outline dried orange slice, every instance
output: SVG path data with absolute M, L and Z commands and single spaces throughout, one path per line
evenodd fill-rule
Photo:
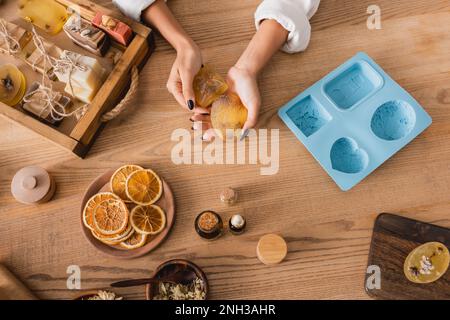
M 128 224 L 127 228 L 123 232 L 116 235 L 111 235 L 107 236 L 97 232 L 98 231 L 92 230 L 91 231 L 92 233 L 95 238 L 100 241 L 106 244 L 111 245 L 116 245 L 123 241 L 124 241 L 131 237 L 134 232 L 135 232 L 131 224 Z
M 123 232 L 127 228 L 129 216 L 129 213 L 125 203 L 120 199 L 110 199 L 102 201 L 93 211 L 93 222 L 95 230 L 99 233 L 103 235 L 116 235 Z
M 146 206 L 137 206 L 131 211 L 130 220 L 131 223 L 136 232 L 141 233 L 139 234 L 154 235 L 159 233 L 165 228 L 166 222 L 166 217 L 164 212 L 159 206 L 155 205 L 150 205 Z
M 118 199 L 118 197 L 114 194 L 109 192 L 105 192 L 103 193 L 99 193 L 90 198 L 86 204 L 83 213 L 83 222 L 85 226 L 91 230 L 95 229 L 93 218 L 93 213 L 96 207 L 102 202 L 106 200 L 113 199 Z
M 135 165 L 126 165 L 119 168 L 112 176 L 110 182 L 110 187 L 112 192 L 117 195 L 123 200 L 128 203 L 128 202 L 132 202 L 128 197 L 126 193 L 126 181 L 130 174 L 138 170 L 143 170 L 143 168 L 139 166 Z
M 124 248 L 129 250 L 139 248 L 146 244 L 147 239 L 147 235 L 142 234 L 138 233 L 133 230 L 131 237 L 121 242 L 120 241 L 120 246 Z
M 141 205 L 149 205 L 154 203 L 159 200 L 163 192 L 163 188 L 161 180 L 155 172 L 151 170 L 137 170 L 131 174 L 128 178 L 126 182 L 126 193 L 129 199 L 130 199 L 135 203 Z

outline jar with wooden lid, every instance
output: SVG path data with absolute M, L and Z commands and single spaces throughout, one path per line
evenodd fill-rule
M 213 211 L 209 210 L 203 212 L 198 215 L 195 221 L 195 229 L 199 236 L 207 240 L 214 240 L 218 238 L 222 235 L 223 231 L 223 221 L 219 214 Z
M 30 166 L 22 169 L 17 172 L 14 177 L 11 184 L 11 193 L 18 202 L 25 204 L 41 204 L 50 201 L 54 194 L 56 189 L 56 185 L 54 180 L 46 170 L 42 168 L 34 166 Z

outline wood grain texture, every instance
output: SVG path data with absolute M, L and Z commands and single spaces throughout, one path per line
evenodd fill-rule
M 420 245 L 429 242 L 439 242 L 450 248 L 450 229 L 441 227 L 402 217 L 390 214 L 382 214 L 377 219 L 375 224 L 369 257 L 368 265 L 375 265 L 380 267 L 381 275 L 381 288 L 367 291 L 373 297 L 380 299 L 419 299 L 423 300 L 436 299 L 450 299 L 450 272 L 446 272 L 442 277 L 433 283 L 425 284 L 418 284 L 410 282 L 405 276 L 403 269 L 404 262 L 409 253 Z
M 390 212 L 448 227 L 450 223 L 450 61 L 447 56 L 450 51 L 450 3 L 446 0 L 391 1 L 381 0 L 376 3 L 382 8 L 382 30 L 369 31 L 366 27 L 366 10 L 372 1 L 324 0 L 317 14 L 311 21 L 313 31 L 311 45 L 305 53 L 294 55 L 277 53 L 262 75 L 260 85 L 263 98 L 260 127 L 280 128 L 280 172 L 273 176 L 259 176 L 259 165 L 175 165 L 169 160 L 173 143 L 169 139 L 175 128 L 191 128 L 188 113 L 178 106 L 164 86 L 176 54 L 163 39 L 157 36 L 157 50 L 144 69 L 134 112 L 124 119 L 111 122 L 105 128 L 85 160 L 80 160 L 20 127 L 0 120 L 0 259 L 41 298 L 67 299 L 81 294 L 66 288 L 66 268 L 73 263 L 82 267 L 82 290 L 106 287 L 109 283 L 127 278 L 147 277 L 165 259 L 186 258 L 201 266 L 209 278 L 211 299 L 320 299 L 369 298 L 363 289 L 373 223 L 379 212 Z M 278 108 L 360 50 L 364 50 L 421 103 L 435 120 L 430 128 L 351 191 L 343 194 L 277 116 Z M 162 246 L 147 256 L 126 262 L 104 257 L 86 242 L 79 227 L 79 207 L 83 191 L 97 175 L 125 163 L 137 163 L 156 169 L 173 188 L 177 205 L 177 220 L 170 236 Z M 254 33 L 253 14 L 260 1 L 170 0 L 169 6 L 203 51 L 205 59 L 224 74 L 234 64 Z M 9 185 L 15 171 L 30 164 L 43 166 L 55 176 L 58 186 L 54 201 L 38 207 L 20 205 L 10 196 Z M 226 222 L 232 214 L 242 213 L 248 222 L 246 233 L 240 236 L 227 235 L 212 243 L 200 241 L 193 227 L 195 216 L 205 209 L 216 210 Z M 266 267 L 256 258 L 256 246 L 260 236 L 276 232 L 287 240 L 289 251 L 285 261 L 277 266 Z M 219 192 L 228 185 L 239 190 L 240 200 L 233 208 L 220 204 Z M 144 287 L 117 291 L 127 298 L 145 299 Z M 107 0 L 98 2 L 112 8 Z

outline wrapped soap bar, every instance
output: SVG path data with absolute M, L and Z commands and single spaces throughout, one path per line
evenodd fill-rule
M 19 2 L 20 16 L 24 19 L 32 23 L 38 27 L 42 29 L 51 34 L 55 34 L 59 33 L 62 29 L 68 17 L 66 8 L 60 4 L 53 0 L 20 0 Z
M 75 14 L 70 17 L 64 26 L 64 30 L 67 35 L 74 43 L 95 54 L 101 56 L 105 55 L 109 47 L 110 43 L 109 38 L 105 33 L 105 32 L 96 27 L 92 26 L 92 24 Z
M 133 35 L 133 31 L 129 26 L 122 22 L 116 19 L 101 13 L 97 13 L 92 22 L 93 25 L 103 30 L 109 34 L 112 38 L 122 45 L 127 46 L 131 42 Z
M 63 61 L 68 59 L 73 63 L 73 67 L 56 69 L 55 73 L 60 82 L 66 83 L 65 91 L 73 96 L 86 103 L 90 103 L 93 99 L 103 83 L 106 75 L 106 70 L 102 67 L 97 59 L 90 57 L 80 55 L 80 54 L 68 51 L 64 51 L 60 58 Z
M 76 66 L 71 70 L 67 68 L 63 68 L 55 70 L 55 73 L 59 81 L 65 83 L 69 83 L 69 75 L 73 84 L 78 86 L 85 85 L 90 85 L 90 83 L 97 79 L 100 80 L 104 74 L 104 69 L 96 58 L 81 55 L 77 53 L 65 50 L 61 54 L 59 58 L 63 61 L 68 61 L 72 62 Z
M 0 18 L 0 53 L 18 54 L 29 42 L 32 38 L 32 34 L 23 28 L 17 25 Z
M 86 88 L 82 87 L 74 86 L 71 87 L 69 83 L 68 83 L 65 88 L 65 92 L 85 103 L 91 103 L 93 100 L 100 87 L 99 87 L 94 90 L 90 88 Z
M 208 65 L 204 65 L 194 79 L 193 86 L 197 105 L 204 108 L 208 107 L 223 94 L 228 90 L 228 86 L 224 79 L 214 69 L 214 68 Z
M 27 64 L 31 66 L 33 70 L 37 71 L 43 74 L 47 74 L 48 78 L 55 81 L 56 77 L 53 72 L 53 68 L 52 64 L 45 60 L 45 58 L 41 51 L 36 47 L 34 41 L 30 41 L 25 47 L 22 52 L 22 55 Z M 51 42 L 41 39 L 44 48 L 47 55 L 55 59 L 58 59 L 64 51 Z
M 45 88 L 44 90 L 47 90 L 48 94 L 45 93 L 45 91 L 40 90 L 40 85 L 37 81 L 31 85 L 22 105 L 23 109 L 40 120 L 46 123 L 54 125 L 58 125 L 63 118 L 57 114 L 53 113 L 52 108 L 47 98 L 53 98 L 53 104 L 59 113 L 65 114 L 72 104 L 72 101 L 69 97 L 65 96 L 58 92 L 48 92 L 49 88 Z

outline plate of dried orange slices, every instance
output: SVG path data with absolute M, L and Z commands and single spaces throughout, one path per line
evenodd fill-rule
M 175 218 L 175 203 L 173 194 L 168 184 L 152 170 L 136 165 L 125 165 L 115 170 L 111 170 L 100 176 L 92 182 L 83 197 L 81 211 L 81 223 L 84 234 L 90 243 L 99 250 L 106 254 L 125 259 L 137 258 L 155 249 L 168 235 L 173 225 Z

